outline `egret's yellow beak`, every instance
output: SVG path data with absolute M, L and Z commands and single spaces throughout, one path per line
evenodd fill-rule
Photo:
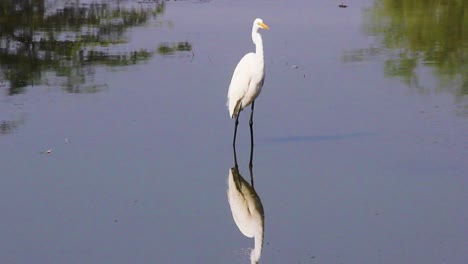
M 263 29 L 267 29 L 268 31 L 269 28 L 265 23 L 261 22 L 259 22 L 258 25 Z

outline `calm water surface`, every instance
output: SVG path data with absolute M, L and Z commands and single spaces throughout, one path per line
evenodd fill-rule
M 411 1 L 384 0 L 348 2 L 348 8 L 337 8 L 340 2 L 330 1 L 171 1 L 158 3 L 122 1 L 81 2 L 37 1 L 2 1 L 0 11 L 0 263 L 249 263 L 251 251 L 261 252 L 260 263 L 468 263 L 468 178 L 468 20 L 468 5 L 462 1 Z M 235 164 L 231 145 L 234 122 L 229 119 L 225 103 L 231 74 L 240 57 L 254 48 L 249 35 L 253 18 L 261 17 L 271 28 L 263 33 L 266 61 L 266 82 L 255 109 L 255 147 L 252 174 L 255 188 L 250 187 L 248 111 L 241 114 L 237 143 L 238 173 L 230 170 Z M 252 191 L 256 221 L 255 239 L 244 236 L 242 224 L 232 218 L 246 209 L 227 195 L 228 186 L 231 191 Z

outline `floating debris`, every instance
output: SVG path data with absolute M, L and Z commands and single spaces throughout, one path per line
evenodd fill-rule
M 65 144 L 70 144 L 71 143 L 69 139 L 67 138 L 64 139 Z
M 52 153 L 52 149 L 47 149 L 49 150 L 43 151 L 42 150 L 41 154 L 51 154 Z
M 342 3 L 342 4 L 339 5 L 340 8 L 347 8 L 347 5 L 346 5 Z
M 296 69 L 300 67 L 297 65 L 292 65 L 291 68 L 292 68 Z

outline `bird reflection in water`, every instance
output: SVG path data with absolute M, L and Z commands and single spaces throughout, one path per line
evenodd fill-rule
M 249 168 L 250 176 L 250 183 L 248 182 L 240 175 L 237 162 L 236 149 L 234 145 L 233 147 L 235 166 L 229 169 L 227 196 L 233 218 L 237 226 L 243 235 L 250 238 L 254 238 L 254 247 L 251 251 L 250 255 L 251 263 L 258 263 L 260 258 L 263 246 L 264 230 L 264 210 L 260 198 L 254 188 L 252 159 L 253 151 L 253 145 L 251 145 L 251 152 Z

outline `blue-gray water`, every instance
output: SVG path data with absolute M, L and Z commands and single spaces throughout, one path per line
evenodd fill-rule
M 133 10 L 135 21 L 120 28 L 101 28 L 102 39 L 83 43 L 73 38 L 79 31 L 94 30 L 107 23 L 119 23 L 118 15 L 96 23 L 76 19 L 60 20 L 67 26 L 41 25 L 41 18 L 76 8 L 46 1 L 47 12 L 12 23 L 0 18 L 1 45 L 0 76 L 0 263 L 249 263 L 253 240 L 242 235 L 233 219 L 226 194 L 229 169 L 234 165 L 232 145 L 234 122 L 229 118 L 225 102 L 232 71 L 243 54 L 253 50 L 250 34 L 253 19 L 260 16 L 271 28 L 262 32 L 265 49 L 266 77 L 264 88 L 255 105 L 255 143 L 253 172 L 256 190 L 264 208 L 264 242 L 260 263 L 468 263 L 468 184 L 468 124 L 466 79 L 467 23 L 460 22 L 462 34 L 430 34 L 385 9 L 390 1 L 353 1 L 341 9 L 336 1 L 243 1 L 169 1 L 162 4 L 119 1 L 121 10 Z M 250 141 L 247 108 L 240 116 L 237 151 L 240 173 L 249 182 Z M 26 43 L 17 35 L 28 30 L 12 30 L 5 25 L 21 27 L 21 23 L 33 26 L 36 58 L 26 49 L 20 57 L 17 42 Z M 461 36 L 456 41 L 432 38 L 440 56 L 454 58 L 448 62 L 434 55 L 421 39 L 427 36 Z M 76 49 L 55 42 L 51 49 L 39 45 L 41 38 L 51 37 L 43 32 L 55 32 L 58 41 L 76 41 Z M 116 10 L 116 1 L 105 1 L 109 5 L 95 10 Z M 462 2 L 456 9 L 467 11 L 468 6 Z M 78 6 L 89 11 L 95 6 L 87 4 Z M 47 54 L 58 57 L 49 60 Z

